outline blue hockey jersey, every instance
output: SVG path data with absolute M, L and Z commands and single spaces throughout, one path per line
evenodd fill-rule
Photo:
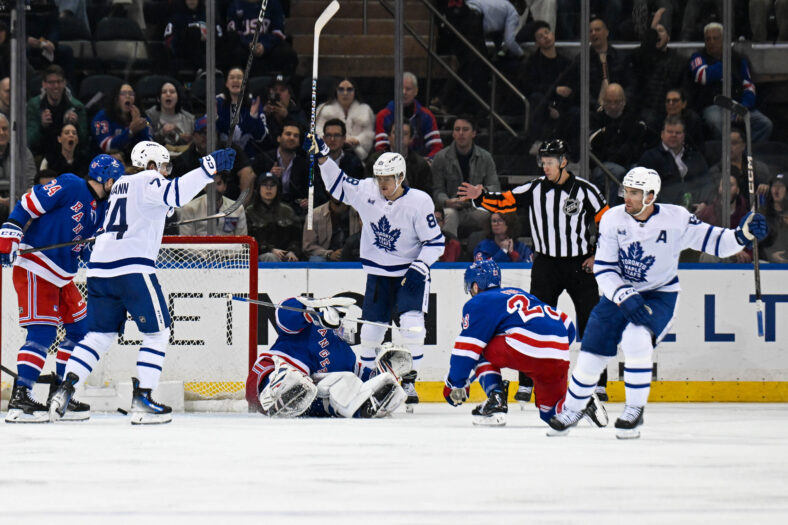
M 566 314 L 549 306 L 524 290 L 517 288 L 496 288 L 481 292 L 464 304 L 462 315 L 462 329 L 456 340 L 451 354 L 448 380 L 451 385 L 464 385 L 482 357 L 486 346 L 496 336 L 503 336 L 511 350 L 539 359 L 557 359 L 569 361 L 569 347 L 576 337 L 575 326 Z
M 31 190 L 23 195 L 8 219 L 23 227 L 32 219 L 30 226 L 26 230 L 19 247 L 23 249 L 38 247 L 92 237 L 101 224 L 105 211 L 106 201 L 98 201 L 85 180 L 73 174 L 65 173 L 45 185 L 37 185 Z M 16 260 L 15 264 L 60 287 L 69 283 L 77 272 L 79 255 L 85 245 L 77 245 L 21 255 Z

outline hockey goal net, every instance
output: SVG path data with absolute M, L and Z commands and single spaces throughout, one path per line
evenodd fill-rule
M 257 307 L 253 304 L 231 300 L 231 294 L 257 299 L 257 244 L 253 238 L 213 236 L 197 237 L 164 236 L 157 263 L 157 276 L 168 303 L 168 308 L 173 322 L 161 379 L 162 384 L 182 383 L 185 409 L 222 410 L 234 404 L 226 401 L 243 400 L 246 375 L 257 354 Z M 122 383 L 128 383 L 136 373 L 137 352 L 141 342 L 141 333 L 130 319 L 125 326 L 125 330 L 88 379 L 86 388 L 113 388 Z M 2 322 L 0 336 L 2 343 L 2 364 L 12 370 L 16 370 L 16 351 L 24 343 L 25 331 L 18 326 L 17 303 L 10 268 L 2 268 Z M 61 326 L 57 342 L 52 346 L 44 373 L 54 369 L 54 352 L 64 334 Z M 75 283 L 87 299 L 85 267 L 79 270 Z M 12 379 L 8 374 L 2 374 L 2 398 L 8 400 Z

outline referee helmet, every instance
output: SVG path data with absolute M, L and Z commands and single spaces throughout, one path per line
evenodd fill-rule
M 540 167 L 542 166 L 542 157 L 552 157 L 557 158 L 560 164 L 564 158 L 566 158 L 568 151 L 567 147 L 564 141 L 560 139 L 553 139 L 542 144 L 539 148 L 537 156 L 537 162 Z

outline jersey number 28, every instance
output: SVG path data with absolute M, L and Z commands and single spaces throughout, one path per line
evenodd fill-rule
M 108 232 L 117 232 L 116 239 L 122 239 L 128 228 L 126 216 L 126 198 L 119 198 L 114 204 L 110 212 L 108 224 L 105 229 Z

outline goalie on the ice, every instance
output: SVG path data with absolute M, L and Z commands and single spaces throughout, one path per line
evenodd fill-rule
M 382 346 L 375 362 L 377 367 L 373 369 L 361 364 L 345 338 L 351 340 L 355 333 L 353 322 L 342 322 L 346 311 L 356 301 L 345 297 L 314 299 L 307 297 L 297 297 L 284 300 L 276 310 L 276 326 L 278 338 L 268 350 L 261 353 L 251 369 L 246 382 L 246 398 L 251 407 L 268 416 L 277 417 L 296 417 L 300 416 L 361 418 L 384 417 L 396 410 L 407 396 L 399 383 L 401 376 L 412 369 L 412 355 L 407 349 L 388 344 Z

